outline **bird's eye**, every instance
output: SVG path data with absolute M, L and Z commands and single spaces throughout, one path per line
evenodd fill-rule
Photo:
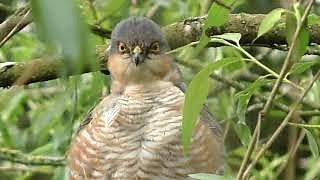
M 124 43 L 120 42 L 118 46 L 118 49 L 120 53 L 125 53 L 127 51 L 127 47 Z
M 152 43 L 150 48 L 151 52 L 155 53 L 159 53 L 160 51 L 160 46 L 158 42 L 153 42 L 155 43 Z

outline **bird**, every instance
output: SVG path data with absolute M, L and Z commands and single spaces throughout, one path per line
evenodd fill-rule
M 73 136 L 68 155 L 69 179 L 76 179 L 160 179 L 187 179 L 189 174 L 200 173 L 206 173 L 223 174 L 225 166 L 225 149 L 222 136 L 222 130 L 218 122 L 213 117 L 205 105 L 202 110 L 197 121 L 191 140 L 191 144 L 188 153 L 184 152 L 182 144 L 182 114 L 186 87 L 179 69 L 172 56 L 166 53 L 171 49 L 159 25 L 146 17 L 134 16 L 123 20 L 117 24 L 112 32 L 110 45 L 108 49 L 108 57 L 106 65 L 111 75 L 111 83 L 110 94 L 102 98 L 89 112 L 86 119 L 81 123 L 78 132 Z

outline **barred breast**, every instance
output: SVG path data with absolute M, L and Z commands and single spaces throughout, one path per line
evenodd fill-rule
M 183 92 L 178 88 L 169 82 L 155 82 L 147 86 L 137 85 L 127 86 L 123 94 L 116 98 L 110 108 L 105 108 L 104 104 L 109 102 L 103 100 L 98 106 L 97 110 L 93 112 L 93 120 L 80 133 L 76 140 L 73 148 L 81 157 L 77 162 L 73 163 L 74 167 L 80 171 L 71 171 L 72 177 L 88 179 L 185 179 L 189 173 L 204 172 L 213 172 L 218 169 L 218 165 L 214 165 L 221 159 L 215 157 L 214 153 L 220 154 L 219 149 L 213 149 L 220 143 L 212 141 L 213 135 L 209 128 L 203 123 L 198 123 L 189 155 L 184 157 L 181 142 L 181 133 L 182 111 L 184 96 Z

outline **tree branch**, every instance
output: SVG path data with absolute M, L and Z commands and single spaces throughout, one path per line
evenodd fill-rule
M 0 44 L 4 44 L 5 42 L 6 41 L 16 33 L 32 22 L 32 20 L 31 13 L 28 13 L 30 9 L 28 6 L 26 6 L 19 9 L 11 16 L 2 23 L 0 25 L 0 42 L 4 42 Z
M 16 80 L 30 67 L 35 66 L 38 68 L 32 68 L 32 73 L 29 80 L 25 81 L 24 84 L 50 80 L 55 79 L 59 77 L 59 70 L 62 64 L 63 60 L 45 60 L 49 58 L 42 58 L 24 63 L 16 63 L 12 65 L 3 67 L 0 66 L 0 87 L 5 87 L 12 86 Z M 266 16 L 261 14 L 248 14 L 243 13 L 239 14 L 231 14 L 229 20 L 226 24 L 219 28 L 212 27 L 207 30 L 207 35 L 212 35 L 226 33 L 233 33 L 237 32 L 242 34 L 241 44 L 249 45 L 256 36 L 260 22 Z M 199 40 L 204 23 L 206 19 L 206 15 L 201 17 L 190 18 L 183 21 L 171 24 L 163 27 L 164 32 L 172 49 L 180 47 Z M 256 40 L 253 45 L 265 46 L 269 47 L 275 45 L 282 45 L 286 44 L 284 33 L 284 27 L 279 27 L 275 28 L 268 33 Z M 22 18 L 20 13 L 20 16 L 10 17 L 6 22 L 11 22 L 0 25 L 0 39 L 5 36 L 2 34 L 7 34 L 8 29 L 11 29 L 20 21 L 16 19 Z M 310 34 L 310 43 L 320 43 L 320 24 L 309 26 Z M 110 38 L 111 31 L 95 26 L 91 26 L 91 29 L 94 33 L 107 38 Z M 99 64 L 103 67 L 105 67 L 105 62 L 106 56 L 105 49 L 97 48 L 97 51 Z M 25 22 L 20 24 L 19 30 L 32 21 L 27 17 Z M 85 69 L 83 73 L 92 71 L 89 69 Z M 68 74 L 72 76 L 72 73 Z M 11 21 L 10 19 L 15 19 Z

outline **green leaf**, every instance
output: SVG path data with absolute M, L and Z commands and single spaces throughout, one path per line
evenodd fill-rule
M 238 44 L 241 38 L 241 34 L 239 33 L 224 33 L 226 34 L 212 36 L 215 38 L 219 38 L 230 41 L 234 42 Z
M 285 9 L 279 8 L 273 10 L 265 16 L 261 23 L 259 27 L 258 34 L 256 39 L 257 39 L 264 34 L 271 30 L 275 25 L 281 18 L 281 14 L 285 11 Z
M 205 101 L 208 94 L 208 79 L 211 73 L 218 69 L 231 64 L 241 61 L 241 58 L 237 57 L 228 57 L 230 58 L 225 58 L 212 63 L 208 65 L 199 72 L 194 77 L 190 83 L 186 92 L 183 112 L 182 129 L 182 139 L 184 150 L 187 152 L 191 141 L 192 133 L 194 127 L 200 113 L 202 106 Z
M 295 62 L 301 58 L 303 56 L 307 49 L 309 42 L 309 32 L 305 24 L 303 26 L 298 36 L 297 41 L 294 47 L 292 48 L 294 49 L 293 52 L 294 52 L 293 57 L 291 61 L 294 62 Z M 291 46 L 297 26 L 297 17 L 300 17 L 290 12 L 287 12 L 286 15 L 286 37 L 287 43 Z
M 308 25 L 311 26 L 309 25 L 314 25 L 318 24 L 319 26 L 320 22 L 320 16 L 319 16 L 315 14 L 310 14 L 308 17 L 307 22 L 308 20 Z
M 86 65 L 86 61 L 91 60 L 91 52 L 93 52 L 93 46 L 89 46 L 88 29 L 80 15 L 80 10 L 76 5 L 74 0 L 32 0 L 31 3 L 33 16 L 35 20 L 38 29 L 42 36 L 45 40 L 50 48 L 55 50 L 57 52 L 61 52 L 68 70 L 79 72 Z
M 14 147 L 14 143 L 9 127 L 1 118 L 1 115 L 0 117 L 0 136 L 3 142 L 2 144 L 1 142 L 1 146 L 8 147 Z
M 234 180 L 235 178 L 224 176 L 217 175 L 215 174 L 202 173 L 199 173 L 195 174 L 190 174 L 189 177 L 200 180 Z
M 319 157 L 319 149 L 315 138 L 311 131 L 308 130 L 304 128 L 305 133 L 306 133 L 309 144 L 309 146 L 314 157 L 317 158 Z
M 247 94 L 242 94 L 237 97 L 238 99 L 237 111 L 236 111 L 239 118 L 239 120 L 240 122 L 245 124 L 245 116 L 247 108 L 247 106 L 251 97 L 251 95 Z
M 252 95 L 259 90 L 260 87 L 267 84 L 270 81 L 263 77 L 258 79 L 254 82 L 255 83 L 250 84 L 245 90 L 241 91 L 234 96 L 238 99 L 237 112 L 237 114 L 241 123 L 245 124 L 245 116 L 248 104 Z
M 309 69 L 310 69 L 310 67 L 314 65 L 315 63 L 316 65 L 316 61 L 301 61 L 303 62 L 299 62 L 295 63 L 289 72 L 289 74 L 297 75 L 302 73 Z
M 235 130 L 243 145 L 248 146 L 250 142 L 251 138 L 252 138 L 250 129 L 246 124 L 239 121 L 238 122 L 235 127 Z
M 205 33 L 206 30 L 210 27 L 217 27 L 222 25 L 226 23 L 229 17 L 230 11 L 230 10 L 225 8 L 214 2 L 211 6 L 209 10 L 207 19 L 204 26 L 199 42 L 196 48 L 196 53 L 194 54 L 197 54 L 206 46 L 210 39 Z M 220 3 L 222 3 L 226 5 L 231 5 L 233 2 L 233 0 L 224 0 Z
M 226 23 L 229 17 L 230 10 L 225 8 L 225 7 L 220 6 L 219 4 L 214 2 L 211 6 L 209 10 L 207 20 L 205 24 L 205 29 L 211 26 L 220 26 Z M 232 4 L 234 0 L 223 0 L 220 2 L 228 6 Z
M 119 0 L 115 1 L 107 1 L 106 7 L 104 12 L 104 16 L 109 16 L 118 12 L 122 10 L 121 9 L 125 7 L 126 6 L 127 6 L 128 1 L 124 0 Z
M 242 143 L 242 144 L 247 146 L 249 144 L 251 137 L 251 133 L 249 128 L 246 123 L 245 118 L 246 113 L 248 104 L 253 94 L 257 92 L 260 88 L 261 86 L 265 85 L 270 81 L 263 77 L 258 79 L 254 82 L 255 83 L 250 84 L 246 89 L 236 94 L 235 96 L 238 100 L 237 111 L 236 110 L 239 119 L 238 123 L 237 123 L 235 128 L 236 132 Z
M 54 147 L 52 143 L 48 143 L 44 145 L 37 148 L 31 152 L 29 153 L 32 155 L 45 155 L 49 154 L 49 152 L 53 150 Z
M 210 38 L 204 33 L 202 33 L 200 39 L 199 43 L 198 43 L 196 48 L 195 51 L 195 55 L 199 53 L 202 49 L 206 47 L 206 45 L 210 42 Z

